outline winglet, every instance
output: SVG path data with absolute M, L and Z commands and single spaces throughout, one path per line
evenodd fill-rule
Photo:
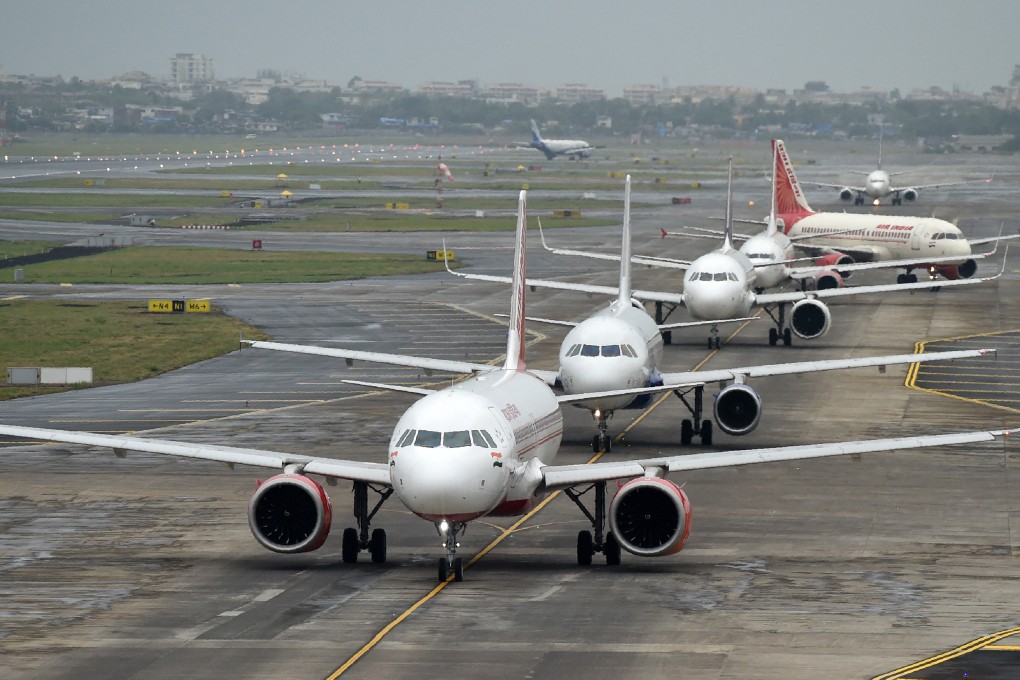
M 513 274 L 512 275 L 512 291 L 505 364 L 504 370 L 526 371 L 524 357 L 525 337 L 525 284 L 526 278 L 525 267 L 526 245 L 526 191 L 522 190 L 519 195 L 518 213 Z
M 661 235 L 661 239 L 665 239 L 669 234 L 665 228 L 660 227 Z

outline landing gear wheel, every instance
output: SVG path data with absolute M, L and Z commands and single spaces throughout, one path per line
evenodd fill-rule
M 612 532 L 607 534 L 604 549 L 607 566 L 618 566 L 621 562 L 621 547 Z
M 792 334 L 790 328 L 786 328 L 783 332 L 782 337 L 784 346 L 792 346 Z
M 714 343 L 715 349 L 721 349 L 721 338 L 717 336 L 717 337 L 714 338 Z
M 908 274 L 898 274 L 896 280 L 897 284 L 904 284 L 908 282 L 907 275 Z
M 602 446 L 606 453 L 610 453 L 612 448 L 612 439 L 607 435 L 603 435 L 604 440 Z
M 672 339 L 672 331 L 667 330 L 661 333 L 664 345 L 671 345 Z
M 373 530 L 369 544 L 369 552 L 374 563 L 385 563 L 387 554 L 387 540 L 385 531 L 382 528 Z
M 454 561 L 453 569 L 454 577 L 455 582 L 463 582 L 463 562 L 462 558 L 457 557 Z
M 713 349 L 713 340 L 710 336 L 707 340 L 707 347 L 709 350 Z
M 358 559 L 358 555 L 360 551 L 358 532 L 355 528 L 349 527 L 344 530 L 342 538 L 342 561 L 345 563 L 356 563 Z
M 577 557 L 578 565 L 583 566 L 589 566 L 592 562 L 594 551 L 594 545 L 592 533 L 586 529 L 578 532 L 577 545 Z
M 769 345 L 773 346 L 777 345 L 779 338 L 779 334 L 776 328 L 769 328 Z
M 681 424 L 680 443 L 684 446 L 690 445 L 693 437 L 693 425 L 692 421 L 688 419 L 684 419 Z
M 592 448 L 594 453 L 598 453 L 601 449 L 600 442 L 600 438 L 597 434 L 593 436 L 592 443 Z
M 701 428 L 701 441 L 703 446 L 709 446 L 712 444 L 713 428 L 713 424 L 711 420 L 703 420 Z
M 439 558 L 438 565 L 438 580 L 442 582 L 446 581 L 449 576 L 449 567 L 446 558 Z

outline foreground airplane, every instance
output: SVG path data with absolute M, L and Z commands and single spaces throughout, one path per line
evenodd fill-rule
M 525 192 L 520 197 L 509 330 L 504 364 L 447 388 L 430 392 L 410 407 L 397 422 L 384 461 L 372 463 L 282 452 L 60 430 L 0 425 L 0 434 L 31 439 L 108 447 L 121 457 L 129 450 L 261 467 L 279 472 L 260 484 L 248 504 L 248 525 L 259 544 L 279 553 L 305 553 L 323 546 L 332 524 L 332 503 L 318 478 L 351 480 L 354 485 L 354 516 L 358 526 L 343 531 L 342 560 L 353 563 L 366 548 L 375 562 L 386 562 L 386 532 L 379 528 L 370 531 L 370 522 L 383 502 L 394 494 L 410 512 L 436 525 L 446 553 L 437 563 L 440 581 L 463 579 L 463 560 L 456 556 L 460 537 L 469 522 L 489 516 L 525 514 L 552 491 L 563 489 L 592 522 L 592 531 L 579 531 L 576 547 L 578 564 L 591 564 L 594 553 L 603 552 L 608 564 L 619 564 L 622 549 L 642 557 L 673 555 L 684 547 L 691 532 L 691 503 L 684 489 L 667 477 L 677 471 L 989 441 L 1010 434 L 1007 429 L 676 456 L 583 465 L 553 465 L 562 436 L 562 418 L 556 396 L 544 381 L 526 368 L 524 361 L 525 288 L 524 283 Z M 624 479 L 610 503 L 606 503 L 607 482 Z M 595 512 L 590 512 L 580 500 L 592 488 L 595 492 Z M 374 508 L 369 509 L 368 490 L 382 497 Z
M 726 226 L 721 247 L 699 257 L 692 262 L 669 263 L 662 258 L 632 258 L 635 263 L 677 267 L 686 270 L 682 293 L 641 290 L 630 291 L 633 298 L 656 303 L 656 321 L 662 323 L 678 306 L 685 306 L 694 320 L 712 323 L 707 347 L 719 348 L 722 342 L 718 332 L 718 320 L 743 320 L 756 308 L 764 310 L 776 324 L 769 330 L 769 344 L 776 345 L 780 340 L 787 346 L 791 345 L 793 335 L 809 340 L 823 336 L 831 326 L 831 315 L 824 299 L 874 293 L 932 289 L 931 282 L 903 282 L 887 284 L 765 293 L 759 292 L 758 271 L 770 269 L 762 261 L 754 262 L 744 253 L 733 247 L 732 190 L 732 162 L 727 192 Z M 618 296 L 620 290 L 615 287 L 545 280 L 529 279 L 528 286 Z M 565 249 L 548 248 L 552 253 L 601 259 L 618 260 L 620 256 Z M 962 279 L 945 282 L 941 286 L 965 285 L 993 280 L 1000 274 L 980 279 Z M 665 341 L 672 342 L 671 331 L 665 331 Z M 663 315 L 663 307 L 672 308 Z M 954 255 L 950 260 L 959 261 Z
M 576 323 L 546 319 L 528 319 L 572 327 L 559 348 L 559 372 L 533 371 L 552 386 L 561 387 L 566 395 L 576 397 L 585 393 L 603 393 L 599 398 L 572 402 L 591 411 L 599 430 L 592 440 L 593 451 L 611 451 L 612 440 L 608 433 L 608 421 L 617 409 L 644 409 L 650 402 L 651 393 L 634 396 L 632 388 L 687 384 L 686 388 L 671 388 L 690 412 L 692 418 L 681 420 L 680 445 L 689 445 L 696 434 L 704 445 L 712 445 L 713 420 L 703 420 L 705 384 L 719 383 L 720 389 L 713 402 L 713 418 L 723 432 L 735 436 L 747 435 L 757 427 L 763 408 L 762 397 L 747 381 L 753 378 L 873 366 L 880 366 L 981 356 L 994 350 L 979 350 L 963 353 L 913 354 L 777 364 L 682 372 L 665 372 L 661 370 L 664 330 L 715 322 L 698 322 L 660 326 L 631 297 L 630 175 L 626 179 L 618 293 L 616 299 L 584 320 Z M 449 273 L 468 279 L 511 283 L 511 278 L 452 271 L 447 263 Z M 348 351 L 322 349 L 322 353 L 349 358 Z M 483 370 L 480 365 L 467 365 L 462 372 Z M 403 357 L 393 357 L 393 363 L 401 363 Z M 693 405 L 685 398 L 693 392 Z M 268 343 L 254 343 L 260 348 Z
M 912 171 L 905 171 L 890 173 L 882 168 L 882 132 L 880 128 L 877 168 L 869 172 L 860 172 L 866 176 L 864 186 L 853 186 L 815 182 L 809 182 L 814 186 L 837 189 L 841 200 L 848 201 L 853 200 L 855 205 L 864 205 L 866 195 L 876 207 L 891 196 L 891 205 L 901 205 L 903 201 L 912 202 L 916 200 L 921 190 L 940 188 L 979 183 L 991 183 L 991 178 L 975 180 L 946 182 L 933 184 L 894 187 L 891 180 L 893 176 L 905 174 Z
M 855 262 L 902 261 L 906 264 L 896 265 L 907 271 L 896 279 L 902 283 L 917 283 L 917 276 L 909 272 L 915 269 L 927 270 L 931 279 L 941 276 L 950 281 L 974 276 L 978 266 L 971 252 L 971 246 L 1015 237 L 995 237 L 968 241 L 959 228 L 947 221 L 931 217 L 890 216 L 813 211 L 805 199 L 782 141 L 777 139 L 773 141 L 774 168 L 773 199 L 785 234 L 792 239 L 804 235 L 815 236 L 811 245 L 801 244 L 801 248 L 825 258 L 839 257 L 841 265 Z
M 543 153 L 549 161 L 559 156 L 565 156 L 574 160 L 591 157 L 592 151 L 597 149 L 584 140 L 555 140 L 542 138 L 536 122 L 533 118 L 530 122 L 532 133 L 532 140 L 526 146 L 537 149 Z

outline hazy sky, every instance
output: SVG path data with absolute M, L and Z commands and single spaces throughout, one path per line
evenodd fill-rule
M 169 76 L 169 58 L 182 51 L 212 56 L 217 78 L 253 77 L 259 69 L 272 69 L 344 85 L 354 76 L 397 83 L 412 89 L 426 82 L 477 79 L 483 83 L 516 82 L 545 88 L 573 82 L 604 88 L 612 98 L 630 84 L 700 85 L 705 84 L 794 89 L 811 80 L 825 80 L 835 92 L 938 86 L 976 92 L 1007 83 L 1020 55 L 1020 3 L 1015 0 L 889 0 L 885 2 L 813 0 L 544 0 L 276 0 L 34 0 L 30 2 L 8 0 L 0 13 L 0 63 L 6 73 L 103 79 L 137 69 L 158 77 Z

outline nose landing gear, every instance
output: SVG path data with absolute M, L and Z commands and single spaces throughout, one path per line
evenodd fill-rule
M 603 450 L 607 453 L 611 452 L 612 443 L 612 439 L 607 431 L 608 420 L 611 416 L 612 412 L 607 413 L 597 410 L 592 413 L 597 422 L 598 432 L 593 438 L 592 442 L 593 452 L 597 453 Z
M 438 564 L 438 580 L 442 582 L 446 581 L 452 572 L 455 583 L 463 581 L 463 559 L 456 556 L 456 551 L 459 546 L 457 535 L 467 527 L 465 523 L 449 523 L 445 520 L 436 524 L 437 531 L 443 538 L 443 546 L 446 550 L 446 556 L 439 559 Z

